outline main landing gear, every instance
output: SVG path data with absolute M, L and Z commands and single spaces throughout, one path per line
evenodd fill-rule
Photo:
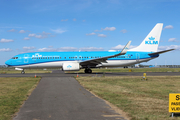
M 25 74 L 25 71 L 23 70 L 22 69 L 21 74 Z
M 86 73 L 92 73 L 92 70 L 88 68 L 87 68 L 83 71 Z

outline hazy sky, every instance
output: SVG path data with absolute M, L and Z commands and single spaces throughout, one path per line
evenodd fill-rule
M 14 0 L 10 1 L 4 0 L 0 0 L 0 65 L 4 65 L 5 61 L 18 54 L 26 52 L 41 51 L 75 51 L 79 50 L 84 51 L 100 51 L 116 49 L 117 50 L 121 50 L 126 43 L 130 40 L 132 41 L 131 46 L 132 47 L 138 46 L 157 23 L 164 23 L 163 29 L 160 42 L 159 50 L 174 48 L 177 50 L 160 55 L 160 57 L 143 64 L 180 64 L 180 0 L 27 0 Z

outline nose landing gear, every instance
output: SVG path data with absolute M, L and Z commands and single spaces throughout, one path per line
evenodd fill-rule
M 21 74 L 25 74 L 25 71 L 23 70 L 22 69 Z

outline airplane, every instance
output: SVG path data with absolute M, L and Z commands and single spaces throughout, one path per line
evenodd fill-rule
M 154 65 L 146 65 L 140 64 L 136 66 L 139 67 L 150 67 L 148 68 L 157 67 Z
M 21 70 L 22 75 L 23 74 L 25 73 L 24 69 L 28 69 L 51 68 L 62 68 L 62 70 L 67 71 L 78 71 L 81 69 L 85 69 L 84 72 L 87 73 L 92 73 L 92 72 L 91 68 L 110 67 L 122 67 L 149 61 L 158 57 L 160 56 L 158 55 L 175 49 L 171 49 L 162 51 L 157 51 L 159 43 L 163 25 L 163 23 L 157 23 L 155 26 L 146 37 L 139 46 L 135 47 L 136 48 L 129 49 L 129 48 L 131 41 L 128 42 L 121 52 L 117 51 L 103 51 L 81 52 L 82 51 L 74 52 L 39 52 L 25 53 L 17 55 L 6 61 L 5 64 L 12 67 L 15 67 L 15 70 Z

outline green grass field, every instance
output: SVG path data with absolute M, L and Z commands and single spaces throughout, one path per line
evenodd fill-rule
M 0 120 L 11 120 L 13 116 L 19 109 L 23 103 L 24 100 L 26 100 L 36 86 L 40 80 L 42 78 L 33 78 L 27 77 L 29 78 L 0 78 Z
M 104 69 L 106 68 L 103 68 L 99 69 L 92 69 L 92 72 L 95 73 L 108 73 L 115 72 L 113 73 L 117 72 L 115 73 L 122 72 L 180 72 L 180 68 L 124 68 L 126 69 L 122 68 L 112 68 Z M 53 69 L 41 70 L 43 69 L 27 69 L 26 68 L 25 73 L 51 73 Z M 5 68 L 4 69 L 0 69 L 0 74 L 6 74 L 21 73 L 21 71 L 18 71 L 11 68 L 12 69 Z M 75 71 L 65 72 L 68 73 L 84 73 L 84 69 L 79 70 L 81 71 Z
M 53 71 L 49 70 L 35 69 L 27 69 L 26 68 L 25 73 L 50 73 Z M 5 68 L 7 69 L 0 69 L 0 74 L 9 74 L 20 73 L 21 75 L 21 71 L 18 71 L 14 69 L 9 69 Z
M 83 86 L 90 91 L 91 91 L 100 97 L 106 100 L 115 105 L 124 111 L 134 120 L 138 119 L 139 120 L 154 120 L 154 119 L 158 120 L 171 119 L 168 110 L 169 93 L 180 93 L 180 76 L 147 76 L 148 80 L 146 81 L 142 80 L 142 76 L 122 76 L 120 77 L 80 77 L 76 78 L 80 83 Z M 27 77 L 29 78 L 0 78 L 0 120 L 8 120 L 12 119 L 13 115 L 18 111 L 24 100 L 26 100 L 32 91 L 36 86 L 40 79 L 41 78 L 33 78 Z M 173 119 L 180 119 L 180 117 L 177 117 Z
M 109 68 L 107 69 L 104 68 L 100 69 L 92 69 L 92 72 L 95 73 L 102 73 L 102 72 L 106 73 L 117 72 L 115 73 L 122 72 L 180 72 L 180 68 Z M 84 73 L 84 69 L 79 70 L 81 71 L 77 71 L 74 73 Z M 71 71 L 70 73 L 72 73 Z
M 80 77 L 76 78 L 80 83 L 83 86 L 90 91 L 94 93 L 100 97 L 106 100 L 115 105 L 128 114 L 132 119 L 133 120 L 160 120 L 171 119 L 169 111 L 168 113 L 169 93 L 180 93 L 180 76 L 149 76 L 147 81 L 142 80 L 141 81 L 142 77 L 132 76 L 125 76 L 123 77 Z M 177 117 L 173 119 L 180 119 L 180 117 Z

